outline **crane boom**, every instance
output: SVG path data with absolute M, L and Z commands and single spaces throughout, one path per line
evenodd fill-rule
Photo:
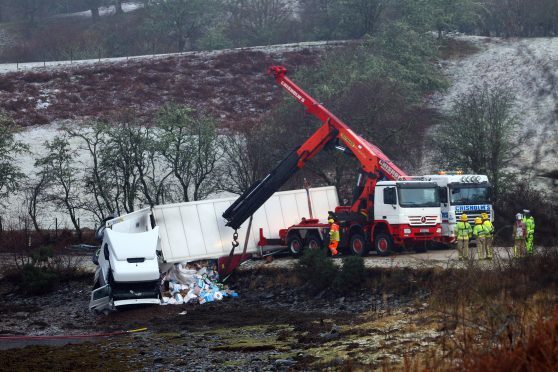
M 352 131 L 349 127 L 303 90 L 294 83 L 286 76 L 287 70 L 281 66 L 272 66 L 269 70 L 270 74 L 274 76 L 277 83 L 306 107 L 307 111 L 319 119 L 323 124 L 305 142 L 292 152 L 269 174 L 263 179 L 256 182 L 243 194 L 222 214 L 227 221 L 227 226 L 237 229 L 262 205 L 295 173 L 320 152 L 327 144 L 337 140 L 343 143 L 346 147 L 357 159 L 362 167 L 361 176 L 355 192 L 355 199 L 350 209 L 351 213 L 371 208 L 373 201 L 369 196 L 373 195 L 376 182 L 381 179 L 396 180 L 406 179 L 407 175 L 399 168 L 376 146 L 370 143 Z

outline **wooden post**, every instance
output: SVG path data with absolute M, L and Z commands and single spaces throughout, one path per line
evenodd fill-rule
M 55 218 L 55 238 L 57 238 L 58 226 L 58 220 L 59 219 Z

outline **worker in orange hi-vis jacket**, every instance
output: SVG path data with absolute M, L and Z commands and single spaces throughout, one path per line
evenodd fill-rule
M 335 221 L 334 219 L 330 218 L 328 221 L 330 225 L 330 229 L 329 233 L 330 237 L 330 243 L 328 248 L 330 249 L 332 255 L 334 256 L 338 254 L 338 250 L 337 249 L 339 244 L 340 238 L 339 226 Z

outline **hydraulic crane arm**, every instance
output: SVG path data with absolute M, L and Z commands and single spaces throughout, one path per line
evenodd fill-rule
M 227 220 L 227 226 L 237 229 L 260 207 L 297 171 L 304 166 L 306 162 L 316 155 L 321 149 L 335 137 L 337 131 L 333 129 L 326 123 L 321 127 L 302 145 L 293 151 L 270 173 L 263 179 L 256 182 L 244 193 L 223 213 L 223 217 Z
M 269 71 L 275 78 L 277 82 L 306 107 L 308 112 L 317 117 L 323 124 L 318 130 L 299 147 L 288 155 L 275 169 L 262 180 L 256 182 L 225 211 L 223 216 L 227 221 L 227 226 L 237 229 L 287 181 L 297 170 L 301 168 L 330 142 L 340 140 L 357 159 L 361 165 L 364 178 L 359 178 L 359 188 L 351 210 L 356 212 L 360 209 L 365 209 L 373 202 L 366 196 L 373 194 L 373 190 L 378 179 L 384 178 L 393 180 L 404 179 L 407 175 L 396 166 L 390 160 L 381 150 L 353 132 L 349 127 L 285 76 L 287 71 L 283 66 L 272 66 Z
M 373 145 L 353 132 L 348 126 L 307 93 L 290 80 L 286 75 L 287 69 L 281 66 L 272 66 L 269 71 L 275 78 L 276 82 L 306 107 L 307 111 L 323 122 L 327 122 L 338 131 L 338 138 L 352 151 L 359 161 L 365 173 L 376 173 L 381 169 L 386 177 L 391 180 L 405 179 L 408 176 L 392 162 L 377 146 Z

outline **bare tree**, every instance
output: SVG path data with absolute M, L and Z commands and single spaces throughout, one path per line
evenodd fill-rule
M 115 189 L 112 196 L 119 214 L 122 210 L 128 213 L 133 212 L 136 207 L 141 187 L 138 170 L 134 161 L 134 139 L 130 134 L 133 129 L 134 123 L 125 119 L 109 128 L 109 136 L 110 140 L 105 143 L 101 151 L 101 162 L 100 167 L 106 171 L 107 176 Z
M 173 173 L 172 168 L 165 172 L 162 168 L 163 159 L 161 155 L 161 149 L 159 143 L 156 138 L 156 133 L 154 129 L 147 127 L 138 125 L 125 128 L 131 140 L 131 153 L 134 164 L 137 170 L 142 192 L 144 198 L 151 207 L 164 202 L 165 198 L 168 194 L 167 185 L 167 180 Z
M 114 0 L 114 4 L 116 11 L 117 14 L 122 14 L 124 13 L 123 8 L 123 0 Z
M 2 205 L 2 201 L 12 193 L 18 189 L 19 183 L 25 176 L 21 171 L 16 161 L 17 155 L 21 154 L 27 151 L 28 147 L 14 138 L 14 122 L 9 118 L 0 112 L 0 205 Z
M 40 170 L 48 179 L 49 199 L 53 201 L 56 206 L 61 209 L 65 209 L 80 239 L 81 239 L 81 232 L 77 215 L 77 211 L 82 207 L 82 203 L 79 197 L 80 185 L 80 174 L 73 161 L 76 155 L 76 151 L 71 149 L 67 136 L 57 136 L 51 141 L 46 141 L 45 146 L 47 150 L 47 154 L 36 161 L 35 166 L 40 168 Z
M 180 197 L 182 201 L 190 201 L 203 199 L 218 189 L 218 184 L 214 176 L 221 154 L 218 146 L 216 124 L 212 118 L 198 113 L 192 109 L 175 105 L 170 105 L 163 108 L 159 114 L 157 122 L 161 132 L 160 137 L 161 151 L 167 165 L 172 171 L 175 179 L 179 184 L 181 190 Z
M 474 87 L 464 94 L 456 98 L 450 112 L 447 124 L 440 126 L 433 142 L 438 155 L 437 159 L 439 163 L 453 169 L 460 169 L 480 174 L 487 174 L 493 187 L 495 201 L 502 192 L 505 182 L 511 177 L 509 168 L 520 153 L 519 145 L 524 140 L 517 132 L 519 120 L 511 111 L 515 101 L 514 96 L 503 86 L 490 87 L 486 86 Z
M 151 9 L 150 16 L 150 27 L 153 31 L 171 38 L 174 42 L 179 52 L 185 50 L 187 43 L 192 42 L 203 34 L 203 31 L 214 21 L 216 9 L 214 0 L 154 0 L 148 3 Z
M 39 171 L 36 175 L 36 177 L 28 180 L 23 189 L 25 197 L 27 209 L 27 213 L 31 220 L 36 231 L 40 233 L 39 217 L 42 205 L 50 201 L 46 192 L 49 181 L 49 176 L 46 172 Z
M 17 7 L 21 15 L 30 26 L 35 26 L 37 18 L 42 14 L 49 5 L 49 1 L 37 0 L 18 0 Z
M 234 30 L 234 37 L 238 39 L 245 39 L 254 42 L 272 42 L 276 40 L 278 31 L 293 17 L 295 2 L 291 0 L 227 0 L 227 8 L 231 15 L 231 23 Z
M 241 128 L 237 131 L 227 133 L 220 138 L 220 145 L 223 152 L 222 171 L 226 176 L 220 178 L 220 189 L 226 191 L 237 194 L 241 194 L 249 189 L 251 185 L 270 171 L 272 167 L 268 163 L 268 158 L 269 150 L 264 139 L 267 133 L 263 123 L 255 123 L 255 124 Z
M 88 210 L 96 215 L 99 221 L 115 212 L 116 208 L 112 195 L 113 190 L 112 181 L 109 176 L 111 170 L 101 166 L 105 164 L 101 158 L 102 150 L 109 138 L 109 125 L 103 122 L 93 122 L 86 128 L 78 128 L 80 129 L 67 128 L 66 131 L 71 138 L 76 138 L 80 140 L 80 150 L 87 151 L 90 156 L 90 163 L 83 164 L 86 170 L 84 189 L 90 195 L 92 195 L 95 202 L 94 206 L 89 206 Z

